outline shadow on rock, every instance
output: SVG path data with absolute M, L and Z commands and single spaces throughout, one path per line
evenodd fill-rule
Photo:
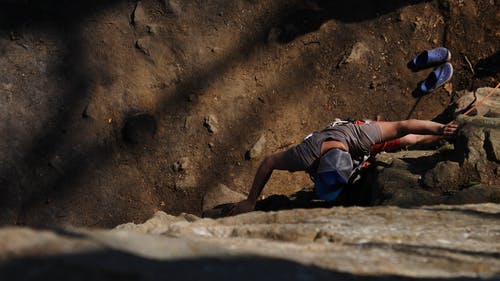
M 259 200 L 256 204 L 255 211 L 264 211 L 264 212 L 284 210 L 295 209 L 299 209 L 326 208 L 341 205 L 344 200 L 341 199 L 330 202 L 322 200 L 317 197 L 313 188 L 308 187 L 290 195 L 272 195 L 262 200 Z M 225 204 L 221 204 L 209 210 L 207 210 L 203 213 L 202 217 L 217 218 L 228 216 L 231 209 L 234 203 L 227 203 Z
M 190 258 L 167 260 L 156 260 L 145 258 L 114 250 L 103 250 L 94 252 L 68 255 L 60 255 L 48 257 L 34 257 L 13 259 L 0 265 L 0 275 L 7 280 L 62 280 L 66 281 L 79 280 L 158 280 L 159 276 L 168 276 L 168 280 L 196 280 L 215 281 L 224 280 L 229 276 L 237 276 L 239 280 L 358 280 L 362 276 L 362 280 L 421 280 L 423 279 L 393 275 L 379 275 L 375 276 L 359 275 L 324 269 L 313 265 L 306 265 L 283 259 L 249 256 Z M 473 280 L 473 278 L 432 278 L 432 280 Z
M 278 28 L 273 32 L 273 36 L 278 43 L 287 43 L 293 41 L 296 37 L 318 30 L 323 23 L 329 20 L 333 19 L 345 22 L 358 22 L 375 18 L 379 16 L 396 10 L 404 6 L 415 4 L 422 2 L 427 2 L 427 0 L 386 1 L 369 1 L 365 0 L 341 1 L 315 0 L 317 1 L 310 1 L 301 5 L 297 5 L 284 14 Z
M 497 51 L 496 53 L 484 59 L 479 60 L 479 61 L 475 66 L 474 68 L 476 72 L 475 76 L 480 78 L 487 77 L 491 76 L 492 77 L 496 75 L 500 72 L 500 51 Z

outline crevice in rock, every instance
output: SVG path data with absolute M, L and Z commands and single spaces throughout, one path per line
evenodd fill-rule
M 493 146 L 493 144 L 490 137 L 490 133 L 489 131 L 485 131 L 485 136 L 483 146 L 484 151 L 486 152 L 486 156 L 487 160 L 500 164 L 500 160 L 496 158 L 495 152 Z

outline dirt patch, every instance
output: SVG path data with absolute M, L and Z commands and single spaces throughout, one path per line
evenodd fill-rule
M 345 117 L 393 120 L 409 118 L 434 119 L 457 95 L 457 90 L 489 86 L 499 80 L 498 67 L 499 16 L 497 1 L 350 1 L 346 4 L 329 1 L 154 1 L 71 1 L 4 1 L 0 13 L 0 126 L 3 137 L 0 143 L 3 160 L 0 167 L 1 222 L 5 224 L 54 225 L 69 224 L 107 227 L 130 221 L 141 222 L 159 209 L 174 214 L 186 212 L 200 215 L 203 193 L 211 187 L 222 184 L 237 192 L 247 192 L 260 158 L 245 158 L 245 153 L 262 137 L 266 138 L 262 155 L 285 149 L 299 142 L 304 135 L 325 125 L 335 117 Z M 415 53 L 437 46 L 447 46 L 451 51 L 455 74 L 449 85 L 428 95 L 420 95 L 414 90 L 432 69 L 413 73 L 405 66 Z M 264 195 L 293 193 L 311 184 L 306 174 L 274 173 Z M 140 137 L 131 142 L 122 134 L 130 116 L 149 116 L 144 129 L 140 124 L 129 134 Z

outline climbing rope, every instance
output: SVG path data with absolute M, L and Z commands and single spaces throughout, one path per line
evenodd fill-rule
M 473 110 L 482 104 L 483 102 L 494 94 L 497 88 L 498 89 L 500 87 L 500 83 L 498 83 L 495 88 L 494 88 L 484 97 L 475 105 L 464 113 L 464 115 L 467 115 Z

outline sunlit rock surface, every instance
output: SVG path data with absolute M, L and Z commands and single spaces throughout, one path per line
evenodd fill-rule
M 404 279 L 411 280 L 415 278 L 460 280 L 479 279 L 494 280 L 500 277 L 500 205 L 491 203 L 474 205 L 439 205 L 430 207 L 408 208 L 391 207 L 351 208 L 336 207 L 328 209 L 298 209 L 275 212 L 257 212 L 221 219 L 201 219 L 191 215 L 171 216 L 159 211 L 149 220 L 141 224 L 126 223 L 111 230 L 70 229 L 62 230 L 36 230 L 25 228 L 5 228 L 0 231 L 0 275 L 8 280 L 79 280 L 88 275 L 94 280 L 109 280 L 113 278 L 128 280 L 156 280 L 162 276 L 171 280 L 193 280 L 199 278 L 214 280 L 229 276 L 243 280 L 269 280 L 284 276 L 289 280 L 329 280 L 333 277 L 348 280 L 367 278 L 371 280 Z

